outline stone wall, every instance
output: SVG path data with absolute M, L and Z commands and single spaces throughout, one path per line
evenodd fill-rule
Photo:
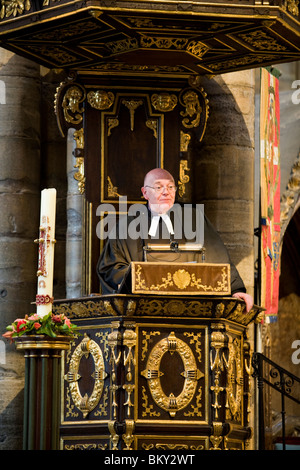
M 4 333 L 7 325 L 16 319 L 36 311 L 34 303 L 37 286 L 37 245 L 33 242 L 38 236 L 41 190 L 48 187 L 55 187 L 57 191 L 56 235 L 54 279 L 54 298 L 61 298 L 65 296 L 65 238 L 67 221 L 66 210 L 66 149 L 65 140 L 59 134 L 54 111 L 54 93 L 61 77 L 49 73 L 41 74 L 40 66 L 0 48 L 0 206 L 1 210 L 0 229 L 0 334 Z M 16 351 L 15 346 L 1 339 L 0 346 L 0 449 L 22 449 L 23 394 L 24 380 L 24 356 Z
M 249 293 L 253 295 L 254 281 L 254 242 L 253 238 L 254 222 L 254 110 L 255 79 L 254 70 L 221 75 L 209 80 L 203 80 L 203 85 L 209 99 L 210 115 L 203 143 L 199 148 L 196 164 L 196 178 L 195 199 L 204 203 L 205 212 L 220 234 L 229 251 L 232 260 L 236 265 L 244 281 Z
M 0 204 L 1 211 L 0 232 L 0 331 L 5 332 L 6 325 L 30 312 L 30 302 L 35 300 L 36 282 L 37 250 L 33 241 L 37 236 L 37 229 L 39 222 L 40 178 L 40 83 L 39 66 L 30 61 L 18 57 L 0 49 L 0 77 L 3 92 L 0 107 Z M 0 449 L 19 449 L 22 444 L 22 436 L 24 365 L 23 355 L 17 353 L 14 346 L 6 343 L 4 356 L 0 365 Z

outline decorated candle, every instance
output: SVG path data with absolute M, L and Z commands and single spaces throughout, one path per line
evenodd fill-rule
M 53 282 L 54 260 L 55 228 L 56 204 L 56 189 L 51 188 L 49 189 L 44 189 L 41 193 L 40 224 L 39 231 L 39 239 L 35 240 L 39 247 L 38 266 L 37 276 L 38 278 L 37 287 L 36 304 L 37 314 L 43 317 L 52 311 L 53 293 Z

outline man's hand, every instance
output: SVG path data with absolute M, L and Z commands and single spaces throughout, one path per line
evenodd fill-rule
M 244 301 L 246 305 L 246 312 L 248 313 L 251 309 L 252 308 L 254 303 L 253 299 L 251 295 L 243 292 L 238 292 L 234 294 L 233 293 L 233 297 L 237 298 Z

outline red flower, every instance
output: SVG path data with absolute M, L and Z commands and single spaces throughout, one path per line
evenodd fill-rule
M 53 322 L 58 323 L 62 323 L 62 315 L 52 315 L 52 318 Z
M 37 322 L 34 323 L 34 327 L 37 331 L 41 326 L 41 324 Z
M 16 320 L 16 326 L 17 332 L 19 332 L 26 328 L 26 324 L 27 322 L 26 320 L 18 319 L 20 320 Z

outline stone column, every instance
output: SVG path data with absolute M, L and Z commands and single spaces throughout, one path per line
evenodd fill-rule
M 196 201 L 204 203 L 205 212 L 220 234 L 229 251 L 232 260 L 236 265 L 249 293 L 253 295 L 254 279 L 254 138 L 254 124 L 255 116 L 254 109 L 255 79 L 254 70 L 221 75 L 209 80 L 203 80 L 203 85 L 209 99 L 210 115 L 206 133 L 196 161 Z
M 197 183 L 196 188 L 197 201 L 204 203 L 205 212 L 219 233 L 227 247 L 232 260 L 236 266 L 245 284 L 248 293 L 254 296 L 254 273 L 255 251 L 254 228 L 254 203 L 255 123 L 255 74 L 253 70 L 223 74 L 210 80 L 203 80 L 203 85 L 208 95 L 210 106 L 210 115 L 206 134 L 196 162 Z M 248 331 L 252 350 L 254 350 L 254 328 L 250 327 Z M 252 382 L 251 410 L 255 409 L 254 383 Z M 250 426 L 255 429 L 255 412 L 250 415 Z M 251 442 L 250 449 L 255 445 Z
M 79 297 L 85 294 L 83 290 L 84 263 L 83 252 L 83 243 L 82 236 L 84 212 L 83 213 L 84 203 L 84 196 L 78 191 L 78 181 L 73 177 L 77 171 L 75 168 L 76 160 L 74 153 L 76 146 L 74 138 L 74 133 L 75 129 L 69 129 L 67 140 L 67 179 L 68 183 L 67 202 L 67 223 L 68 221 L 66 236 L 66 297 L 69 298 Z
M 6 326 L 17 318 L 35 311 L 35 306 L 29 304 L 34 301 L 36 292 L 37 248 L 33 241 L 38 236 L 40 195 L 40 79 L 39 66 L 29 61 L 0 48 L 0 79 L 1 87 L 0 110 L 0 207 L 1 214 L 0 223 L 0 332 L 4 334 Z M 13 450 L 22 448 L 23 398 L 24 374 L 24 361 L 22 355 L 16 351 L 15 346 L 5 342 L 0 367 L 1 392 L 0 397 L 0 449 Z

